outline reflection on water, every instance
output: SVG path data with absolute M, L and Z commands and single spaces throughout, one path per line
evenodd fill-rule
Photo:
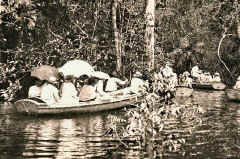
M 104 135 L 108 127 L 107 124 L 108 120 L 107 113 L 91 114 L 85 114 L 61 117 L 53 116 L 48 116 L 43 118 L 37 117 L 26 117 L 15 114 L 12 106 L 8 104 L 1 104 L 0 109 L 0 159 L 12 159 L 16 158 L 21 159 L 25 158 L 46 159 L 62 159 L 101 158 L 128 159 L 144 158 L 138 144 L 132 143 L 132 147 L 127 149 L 119 147 L 121 144 L 116 136 Z M 224 92 L 219 91 L 215 92 L 202 92 L 198 91 L 194 93 L 192 98 L 184 99 L 178 98 L 178 102 L 182 104 L 190 102 L 199 104 L 204 108 L 206 112 L 201 126 L 191 134 L 182 134 L 182 137 L 186 139 L 186 144 L 182 149 L 181 153 L 173 153 L 169 152 L 163 157 L 168 158 L 214 158 L 237 158 L 240 154 L 240 103 L 235 103 L 227 101 Z M 122 112 L 117 111 L 109 112 L 113 115 L 120 117 Z
M 238 103 L 231 102 L 227 101 L 226 97 L 224 92 L 220 91 L 214 92 L 195 92 L 194 95 L 193 102 L 197 103 L 202 106 L 203 106 L 207 113 L 203 119 L 203 123 L 201 127 L 198 128 L 188 140 L 189 145 L 184 148 L 192 151 L 186 151 L 188 157 L 189 156 L 199 158 L 235 158 L 240 156 L 240 133 L 239 112 L 240 108 Z
M 97 114 L 90 117 L 88 116 L 82 116 L 78 117 L 76 116 L 69 118 L 64 118 L 56 119 L 50 117 L 48 118 L 39 119 L 39 121 L 31 123 L 26 126 L 24 130 L 26 139 L 25 150 L 22 155 L 27 158 L 54 158 L 58 159 L 73 158 L 89 158 L 99 156 L 103 156 L 107 153 L 106 149 L 111 148 L 106 142 L 107 141 L 103 136 L 105 129 L 104 130 L 103 119 L 104 115 L 97 115 Z

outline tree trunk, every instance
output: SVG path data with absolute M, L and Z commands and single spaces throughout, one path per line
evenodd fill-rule
M 146 29 L 145 36 L 146 52 L 147 54 L 149 59 L 148 64 L 148 70 L 151 71 L 154 69 L 154 48 L 155 40 L 154 33 L 155 15 L 155 0 L 146 0 Z
M 237 33 L 239 40 L 240 38 L 240 22 L 238 22 L 237 25 Z
M 119 34 L 117 26 L 117 14 L 118 0 L 113 0 L 112 9 L 112 21 L 114 32 L 115 49 L 116 53 L 117 63 L 116 68 L 117 72 L 121 72 L 122 61 L 120 60 L 122 59 L 121 52 L 121 47 L 120 43 Z

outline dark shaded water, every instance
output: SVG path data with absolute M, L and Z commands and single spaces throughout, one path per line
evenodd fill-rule
M 116 136 L 103 136 L 107 129 L 107 115 L 110 113 L 85 114 L 61 117 L 51 116 L 42 118 L 34 117 L 26 117 L 15 114 L 12 106 L 8 104 L 2 104 L 0 107 L 0 159 L 21 159 L 25 158 L 46 159 L 65 159 L 98 158 L 131 159 L 142 158 L 137 147 L 127 149 L 119 147 L 121 144 Z M 180 99 L 179 102 L 183 103 L 188 102 L 197 103 L 203 107 L 206 111 L 201 126 L 196 129 L 191 135 L 182 133 L 182 138 L 186 139 L 186 144 L 182 147 L 182 151 L 173 153 L 169 152 L 162 158 L 196 158 L 213 159 L 240 158 L 240 103 L 228 102 L 224 92 L 211 92 L 195 91 L 193 97 L 186 100 Z M 117 111 L 109 112 L 113 115 L 120 117 L 123 111 Z

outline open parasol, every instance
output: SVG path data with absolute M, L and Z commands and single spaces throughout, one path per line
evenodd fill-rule
M 109 79 L 110 77 L 108 74 L 100 71 L 97 71 L 93 72 L 91 76 L 96 78 L 106 80 L 104 79 Z
M 31 72 L 31 76 L 39 78 L 41 80 L 46 80 L 50 82 L 55 82 L 57 80 L 58 76 L 58 69 L 52 66 L 46 65 L 42 65 L 38 67 L 35 67 Z
M 83 75 L 86 75 L 90 77 L 94 71 L 93 67 L 87 62 L 82 60 L 73 60 L 66 62 L 62 67 L 58 68 L 58 71 L 63 73 L 64 77 L 65 76 L 71 75 L 78 78 L 79 77 Z

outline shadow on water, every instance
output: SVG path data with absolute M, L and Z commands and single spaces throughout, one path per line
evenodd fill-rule
M 25 158 L 46 159 L 64 159 L 99 158 L 130 159 L 142 158 L 140 147 L 134 145 L 130 148 L 123 148 L 117 137 L 113 135 L 104 135 L 108 128 L 108 113 L 118 117 L 122 116 L 124 111 L 119 110 L 115 111 L 90 114 L 59 116 L 31 117 L 19 115 L 14 113 L 12 105 L 6 104 L 1 104 L 0 109 L 0 159 L 21 159 Z M 236 103 L 227 101 L 224 92 L 199 91 L 195 91 L 192 98 L 184 99 L 177 99 L 179 103 L 194 103 L 202 106 L 205 111 L 202 121 L 202 125 L 192 132 L 192 134 L 186 133 L 180 133 L 182 138 L 186 139 L 186 144 L 182 147 L 180 152 L 167 152 L 162 156 L 169 159 L 174 158 L 204 158 L 215 159 L 238 158 L 240 155 L 240 103 Z

